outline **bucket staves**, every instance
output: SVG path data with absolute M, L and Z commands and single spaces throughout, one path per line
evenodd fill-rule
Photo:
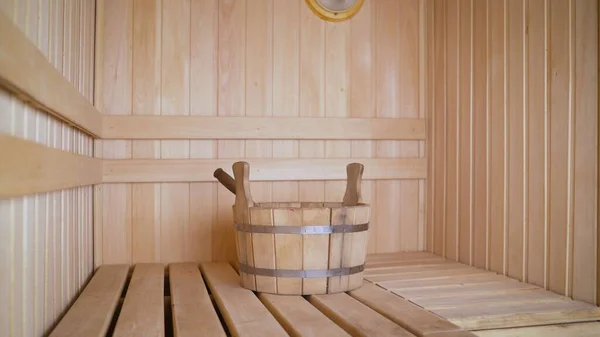
M 362 164 L 352 163 L 347 166 L 347 185 L 344 197 L 342 202 L 279 202 L 255 203 L 250 193 L 249 180 L 249 164 L 245 162 L 236 162 L 233 166 L 235 181 L 219 168 L 215 173 L 215 177 L 222 183 L 230 186 L 229 190 L 237 196 L 233 205 L 236 247 L 240 266 L 240 277 L 242 286 L 255 291 L 275 294 L 304 295 L 338 293 L 358 288 L 362 285 L 364 274 L 364 265 L 367 249 L 370 214 L 370 206 L 361 201 L 361 181 L 364 168 Z

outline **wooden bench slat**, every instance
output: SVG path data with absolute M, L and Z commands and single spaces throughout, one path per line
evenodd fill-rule
M 349 295 L 418 336 L 424 336 L 432 333 L 458 331 L 463 329 L 458 326 L 416 305 L 369 282 L 364 282 L 362 287 L 349 292 Z M 466 336 L 475 336 L 464 331 Z
M 52 332 L 50 337 L 71 336 L 105 336 L 126 281 L 129 265 L 102 265 L 97 270 L 88 284 L 83 290 L 81 294 Z
M 392 336 L 401 337 L 414 335 L 397 324 L 368 307 L 363 304 L 346 293 L 338 293 L 327 295 L 313 295 L 309 296 L 309 301 L 331 319 L 353 336 Z
M 132 276 L 115 329 L 113 336 L 164 336 L 164 266 L 161 264 L 145 263 L 138 263 L 135 266 Z
M 261 293 L 259 298 L 283 326 L 290 335 L 297 336 L 332 336 L 350 336 L 348 333 L 337 325 L 320 311 L 312 305 L 301 296 L 286 296 Z
M 190 336 L 225 337 L 226 335 L 209 295 L 197 264 L 191 263 L 176 263 L 169 266 L 169 276 L 171 296 L 174 335 L 177 337 Z
M 211 292 L 230 331 L 233 336 L 289 336 L 286 332 L 269 311 L 254 294 L 253 292 L 241 287 L 239 276 L 230 265 L 226 263 L 211 262 L 201 264 L 201 268 Z

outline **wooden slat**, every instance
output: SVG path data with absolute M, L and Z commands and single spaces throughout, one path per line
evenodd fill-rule
M 365 167 L 363 180 L 406 179 L 423 179 L 426 175 L 426 158 L 369 159 L 365 158 L 341 159 L 295 159 L 255 159 L 247 160 L 250 165 L 250 181 L 279 181 L 302 180 L 346 180 L 346 165 L 352 162 L 361 162 Z M 231 165 L 237 160 L 233 159 L 119 159 L 117 160 L 103 160 L 103 183 L 143 182 L 214 182 L 213 172 L 217 168 L 222 168 L 232 176 Z
M 460 297 L 469 294 L 469 295 L 473 294 L 494 292 L 499 293 L 508 293 L 517 292 L 525 290 L 539 289 L 538 286 L 520 282 L 496 282 L 492 283 L 459 284 L 448 285 L 448 286 L 417 288 L 396 289 L 392 291 L 398 294 L 405 298 L 412 300 L 416 298 L 447 297 Z
M 433 312 L 446 318 L 455 324 L 460 326 L 464 329 L 472 330 L 479 329 L 495 329 L 513 327 L 567 323 L 574 322 L 595 321 L 600 320 L 600 308 L 583 305 L 583 302 L 579 303 L 555 303 L 537 303 L 526 305 L 522 303 L 518 303 L 510 306 L 483 308 L 474 307 L 444 310 L 446 309 L 434 310 Z
M 105 336 L 124 286 L 126 280 L 129 267 L 126 265 L 102 265 L 96 272 L 89 283 L 50 335 L 51 337 L 70 336 Z
M 213 262 L 211 263 L 202 263 L 201 268 L 207 283 L 231 334 L 235 337 L 240 336 L 289 336 L 282 327 L 254 294 L 253 292 L 240 286 L 240 278 L 229 264 Z
M 342 329 L 321 312 L 300 296 L 287 296 L 259 293 L 259 298 L 282 325 L 291 336 L 350 336 Z
M 282 139 L 315 139 L 322 140 L 326 139 L 337 140 L 355 139 L 374 140 L 410 140 L 425 139 L 425 119 L 359 118 L 330 118 L 308 117 L 245 117 L 169 116 L 105 116 L 103 122 L 102 138 L 107 139 Z
M 456 285 L 500 282 L 513 282 L 517 283 L 518 281 L 490 272 L 489 275 L 473 276 L 461 276 L 446 278 L 442 278 L 422 280 L 411 280 L 389 281 L 375 282 L 387 289 L 403 289 L 416 288 L 439 287 L 443 287 L 451 285 Z
M 418 336 L 422 336 L 437 332 L 445 332 L 462 330 L 461 328 L 436 315 L 413 304 L 397 295 L 395 295 L 369 282 L 365 282 L 361 288 L 349 292 L 349 295 L 391 320 L 400 325 L 412 333 Z M 467 337 L 469 335 L 463 331 Z
M 211 337 L 226 336 L 225 332 L 218 317 L 206 288 L 197 264 L 189 263 L 177 263 L 169 265 L 169 281 L 171 293 L 172 313 L 174 334 L 176 337 L 191 336 L 204 336 Z
M 485 337 L 536 337 L 540 336 L 549 337 L 594 337 L 598 336 L 600 329 L 600 322 L 585 322 L 583 323 L 561 324 L 547 326 L 529 327 L 514 328 L 493 330 L 478 331 L 474 332 L 476 336 Z
M 44 146 L 35 142 L 16 137 L 0 134 L 0 198 L 5 198 L 71 188 L 96 184 L 102 182 L 102 170 L 101 159 L 75 154 Z
M 518 303 L 555 300 L 564 299 L 562 296 L 542 288 L 535 288 L 533 289 L 524 289 L 512 292 L 492 291 L 485 293 L 479 293 L 469 294 L 471 293 L 458 294 L 455 296 L 449 296 L 411 299 L 411 301 L 420 306 L 427 309 L 433 309 L 448 308 L 488 303 Z
M 403 328 L 387 318 L 381 315 L 374 310 L 364 305 L 346 293 L 339 293 L 330 295 L 310 295 L 309 301 L 349 333 L 354 336 L 415 336 Z
M 95 137 L 100 137 L 102 124 L 102 115 L 78 91 L 47 59 L 44 55 L 12 21 L 2 13 L 0 13 L 0 68 L 0 85 L 26 101 L 30 101 L 36 107 L 74 125 Z
M 115 328 L 113 336 L 164 336 L 164 268 L 162 264 L 146 263 L 141 263 L 135 265 L 131 280 Z

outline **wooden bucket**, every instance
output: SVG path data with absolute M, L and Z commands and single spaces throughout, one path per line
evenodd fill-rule
M 244 162 L 238 162 L 233 165 L 235 181 L 230 177 L 219 180 L 236 194 L 236 202 L 233 208 L 235 224 L 235 236 L 241 283 L 242 287 L 255 291 L 276 294 L 296 295 L 329 294 L 347 291 L 360 287 L 363 281 L 368 239 L 368 231 L 370 216 L 370 206 L 361 202 L 360 187 L 363 169 L 363 165 L 354 163 L 347 166 L 348 179 L 346 191 L 343 202 L 289 202 L 253 203 L 249 187 L 249 164 Z

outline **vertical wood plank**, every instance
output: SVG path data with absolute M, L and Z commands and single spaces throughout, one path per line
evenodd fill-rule
M 132 41 L 133 31 L 133 2 L 126 2 L 115 0 L 105 0 L 103 33 L 105 37 L 103 49 L 103 113 L 110 115 L 130 115 L 132 110 Z M 131 184 L 107 184 L 103 186 L 102 197 L 103 223 L 102 227 L 103 257 L 103 264 L 116 263 L 131 263 L 131 229 L 132 225 L 131 204 Z M 114 140 L 112 141 L 103 141 L 103 158 L 110 159 L 131 158 L 131 141 Z
M 377 117 L 398 118 L 400 114 L 401 102 L 399 95 L 401 84 L 399 69 L 400 63 L 399 53 L 400 47 L 400 25 L 397 19 L 401 9 L 400 3 L 395 1 L 378 1 L 373 3 L 375 10 L 375 19 L 376 23 L 375 30 L 376 79 L 375 88 L 376 95 L 375 100 Z M 376 204 L 377 221 L 374 225 L 377 245 L 380 252 L 390 252 L 401 246 L 401 226 L 391 226 L 387 229 L 386 224 L 392 223 L 394 219 L 399 219 L 401 215 L 399 204 L 399 198 L 401 191 L 401 185 L 399 181 L 376 181 L 376 200 L 387 200 L 387 202 L 381 202 Z M 376 141 L 376 157 L 394 157 L 399 155 L 399 141 Z
M 488 3 L 483 1 L 474 1 L 473 6 L 473 110 L 473 186 L 473 265 L 479 268 L 485 268 L 487 264 L 486 254 L 487 238 L 487 225 L 488 221 L 487 212 L 488 201 L 487 196 L 487 174 L 488 170 L 487 163 L 487 127 L 488 123 L 486 109 L 488 103 L 486 95 L 487 91 L 486 86 L 488 77 L 487 66 L 487 27 L 488 23 L 487 19 Z
M 504 180 L 505 156 L 505 115 L 506 111 L 505 80 L 505 46 L 504 23 L 505 15 L 504 10 L 505 0 L 490 2 L 490 25 L 489 33 L 491 58 L 490 65 L 491 69 L 490 88 L 490 114 L 491 120 L 490 151 L 490 204 L 491 208 L 489 250 L 490 248 L 490 269 L 500 273 L 504 273 L 504 236 L 505 214 Z
M 217 90 L 218 84 L 217 61 L 218 51 L 217 47 L 218 39 L 218 0 L 191 1 L 190 64 L 190 115 L 196 115 L 217 116 Z M 194 241 L 190 246 L 190 259 L 194 261 L 212 261 L 212 228 L 217 220 L 217 183 L 190 183 L 190 222 L 191 234 L 190 239 Z M 218 142 L 210 140 L 190 140 L 190 158 L 216 158 L 217 154 L 216 146 Z
M 161 111 L 161 57 L 162 1 L 133 1 L 133 32 L 132 53 L 133 57 L 132 70 L 132 114 L 137 115 L 159 115 Z M 132 195 L 132 262 L 160 262 L 161 250 L 161 220 L 160 216 L 161 194 L 160 184 L 148 183 L 131 183 Z M 133 140 L 132 145 L 132 158 L 160 158 L 161 154 L 160 141 L 146 140 Z
M 472 98 L 472 84 L 473 62 L 472 57 L 473 53 L 472 46 L 472 9 L 470 0 L 460 0 L 458 21 L 459 27 L 459 66 L 458 82 L 458 114 L 459 118 L 458 125 L 458 178 L 457 182 L 458 188 L 458 237 L 457 244 L 459 261 L 468 264 L 472 264 L 471 248 L 472 208 L 472 182 L 473 178 L 472 163 Z
M 273 28 L 273 116 L 285 117 L 290 116 L 299 116 L 300 65 L 300 19 L 301 13 L 300 6 L 306 6 L 301 0 L 273 1 L 273 13 L 274 17 Z M 292 202 L 299 200 L 299 185 L 297 181 L 272 182 L 272 195 L 273 201 Z M 278 140 L 273 142 L 273 158 L 295 158 L 299 157 L 298 140 Z
M 549 164 L 550 168 L 549 183 L 549 252 L 548 281 L 549 289 L 561 293 L 565 293 L 566 279 L 566 246 L 567 228 L 568 154 L 569 117 L 572 112 L 569 105 L 569 2 L 551 0 L 549 4 L 550 45 L 549 54 L 550 62 L 549 66 L 550 76 L 548 80 L 549 92 Z
M 507 85 L 508 123 L 507 127 L 508 145 L 508 206 L 508 237 L 506 238 L 507 270 L 508 276 L 521 280 L 523 279 L 523 214 L 524 210 L 523 187 L 523 151 L 524 147 L 523 138 L 523 103 L 524 99 L 523 82 L 524 75 L 523 70 L 523 36 L 524 30 L 523 23 L 523 4 L 508 1 L 507 5 L 508 45 L 507 57 L 508 73 Z
M 600 229 L 595 226 L 598 222 L 597 197 L 594 191 L 598 185 L 598 150 L 594 148 L 598 146 L 598 73 L 589 70 L 598 68 L 598 14 L 599 6 L 597 1 L 574 1 L 575 52 L 573 90 L 575 90 L 574 105 L 574 151 L 575 161 L 574 165 L 573 226 L 573 270 L 572 295 L 574 299 L 594 303 L 596 296 L 600 295 L 595 285 L 600 286 L 597 275 L 599 262 L 597 236 Z
M 528 77 L 527 99 L 528 103 L 528 142 L 529 146 L 528 157 L 529 168 L 528 177 L 528 255 L 527 282 L 537 285 L 544 286 L 545 282 L 544 270 L 545 266 L 545 196 L 546 190 L 545 179 L 543 174 L 547 155 L 545 151 L 545 129 L 541 126 L 545 125 L 545 61 L 544 51 L 546 38 L 544 22 L 545 18 L 545 6 L 543 0 L 528 0 L 528 7 L 529 18 L 528 27 L 528 67 L 527 71 Z
M 350 46 L 349 69 L 349 83 L 348 112 L 350 117 L 374 118 L 376 114 L 375 97 L 375 76 L 374 71 L 375 60 L 374 43 L 375 33 L 374 4 L 371 0 L 364 3 L 362 9 L 350 22 Z M 376 153 L 376 142 L 368 140 L 352 140 L 351 145 L 351 157 L 356 158 L 367 158 L 374 157 Z M 363 202 L 370 204 L 371 209 L 375 209 L 377 201 L 374 181 L 362 181 L 362 191 Z M 378 252 L 376 240 L 377 236 L 376 230 L 385 230 L 385 227 L 370 226 L 369 233 L 369 243 L 367 247 L 370 253 Z M 376 223 L 376 213 L 372 211 L 371 224 Z
M 178 0 L 176 1 L 162 2 L 162 36 L 170 36 L 161 42 L 161 115 L 190 115 L 190 82 L 189 78 L 190 60 L 190 0 Z M 161 235 L 161 262 L 172 262 L 183 261 L 186 257 L 187 246 L 195 243 L 189 241 L 189 183 L 161 183 L 160 189 L 161 196 L 160 209 Z M 161 140 L 161 158 L 190 158 L 189 140 Z
M 433 253 L 440 255 L 444 254 L 445 228 L 445 216 L 446 202 L 445 195 L 446 177 L 445 173 L 446 167 L 445 161 L 446 145 L 446 104 L 445 100 L 446 94 L 446 74 L 445 69 L 446 65 L 445 60 L 446 49 L 445 30 L 445 19 L 446 21 L 445 8 L 446 2 L 441 0 L 435 0 L 434 5 L 434 19 L 435 23 L 434 30 L 434 71 L 436 79 L 433 91 L 434 100 L 433 113 L 435 121 L 434 129 L 435 139 L 434 145 L 436 149 L 435 158 L 434 177 L 435 181 L 434 190 L 434 222 Z
M 246 0 L 239 1 L 227 0 L 218 2 L 218 91 L 218 116 L 245 116 L 245 51 L 246 43 L 244 30 L 246 23 Z M 234 203 L 234 197 L 224 186 L 218 185 L 218 220 L 216 225 L 213 229 L 213 261 L 237 261 L 235 241 L 234 239 L 232 207 Z M 218 158 L 233 158 L 237 160 L 244 158 L 245 148 L 245 141 L 219 140 L 218 145 Z
M 326 39 L 325 32 L 325 23 L 310 10 L 305 4 L 300 4 L 300 13 L 299 70 L 300 74 L 299 79 L 299 115 L 309 117 L 325 117 L 325 43 Z M 321 181 L 300 181 L 298 188 L 299 200 L 309 202 L 323 202 L 325 198 L 325 183 Z M 299 140 L 298 145 L 298 155 L 302 158 L 325 158 L 325 142 L 321 140 Z
M 458 121 L 459 117 L 458 112 L 459 74 L 463 69 L 459 69 L 459 18 L 460 12 L 458 0 L 451 0 L 447 2 L 446 12 L 447 18 L 445 30 L 447 35 L 446 73 L 447 79 L 446 105 L 447 121 L 446 126 L 447 130 L 446 141 L 446 176 L 447 176 L 445 197 L 446 201 L 445 223 L 446 223 L 445 245 L 444 256 L 450 259 L 458 260 L 458 245 L 457 241 L 458 229 L 458 157 L 459 153 L 458 144 L 459 126 Z

